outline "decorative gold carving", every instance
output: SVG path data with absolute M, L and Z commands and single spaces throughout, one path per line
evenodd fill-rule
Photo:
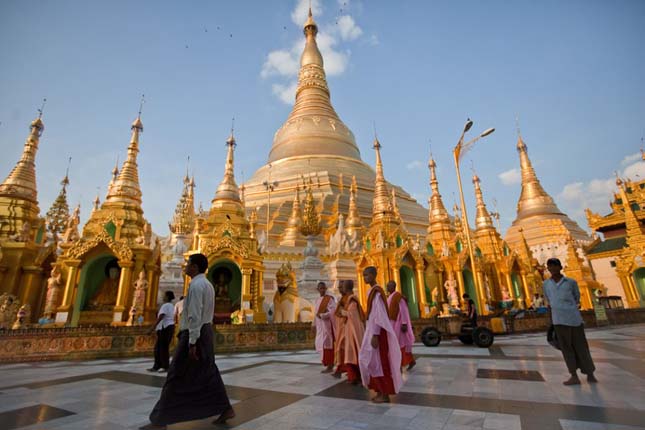
M 133 256 L 133 252 L 126 242 L 116 241 L 108 234 L 106 230 L 102 229 L 97 235 L 88 240 L 82 238 L 74 243 L 67 251 L 64 256 L 65 258 L 78 259 L 82 258 L 85 254 L 96 247 L 102 242 L 121 260 L 132 260 Z

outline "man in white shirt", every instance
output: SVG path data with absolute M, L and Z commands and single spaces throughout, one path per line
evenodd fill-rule
M 174 308 L 172 301 L 175 297 L 173 291 L 166 291 L 164 295 L 164 302 L 158 312 L 158 317 L 150 332 L 156 331 L 157 338 L 154 350 L 154 363 L 153 367 L 147 370 L 151 372 L 166 372 L 169 367 L 169 349 L 175 327 Z
M 191 279 L 180 323 L 179 339 L 160 398 L 150 415 L 151 423 L 139 429 L 165 429 L 167 425 L 180 422 L 201 419 L 220 414 L 213 424 L 223 423 L 234 417 L 235 413 L 230 403 L 220 374 L 214 360 L 214 348 L 212 323 L 215 296 L 213 287 L 204 274 L 208 267 L 208 259 L 202 254 L 191 254 L 183 270 Z

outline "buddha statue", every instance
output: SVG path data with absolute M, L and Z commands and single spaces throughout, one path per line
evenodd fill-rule
M 230 314 L 235 310 L 229 295 L 229 288 L 232 277 L 231 271 L 225 267 L 218 267 L 213 274 L 213 281 L 215 292 L 215 316 L 216 322 L 221 322 L 230 323 Z
M 107 277 L 99 288 L 95 291 L 94 295 L 90 298 L 88 307 L 90 310 L 105 311 L 111 311 L 116 302 L 119 284 L 120 272 L 120 268 L 114 263 L 108 263 L 107 268 L 106 266 Z

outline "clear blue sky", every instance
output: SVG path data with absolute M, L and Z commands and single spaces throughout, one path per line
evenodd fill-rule
M 614 170 L 633 175 L 645 171 L 635 157 L 645 130 L 645 2 L 641 1 L 355 1 L 313 1 L 327 64 L 335 69 L 329 78 L 334 106 L 345 123 L 354 131 L 364 159 L 372 165 L 372 123 L 376 120 L 387 178 L 410 192 L 427 206 L 429 138 L 437 163 L 441 190 L 447 205 L 452 206 L 456 183 L 450 154 L 467 116 L 475 121 L 473 133 L 494 126 L 498 131 L 474 148 L 464 162 L 463 173 L 469 178 L 471 158 L 481 179 L 487 203 L 497 200 L 504 228 L 513 220 L 520 189 L 510 171 L 505 185 L 499 175 L 519 166 L 516 150 L 516 115 L 540 180 L 556 202 L 585 228 L 584 206 L 607 212 Z M 142 119 L 145 127 L 139 160 L 145 214 L 158 234 L 165 235 L 180 192 L 188 154 L 196 178 L 198 198 L 207 208 L 223 173 L 226 140 L 233 115 L 236 119 L 237 154 L 236 171 L 238 182 L 266 162 L 273 135 L 291 110 L 278 94 L 294 80 L 292 66 L 268 60 L 270 52 L 281 51 L 292 59 L 300 54 L 292 47 L 302 39 L 301 25 L 291 20 L 297 1 L 229 1 L 225 2 L 117 1 L 107 2 L 8 0 L 0 2 L 0 176 L 5 177 L 19 157 L 29 126 L 44 96 L 48 99 L 44 117 L 46 127 L 37 158 L 40 207 L 43 215 L 56 197 L 69 155 L 73 157 L 70 173 L 70 205 L 81 202 L 83 219 L 87 217 L 98 186 L 102 200 L 117 154 L 123 159 L 142 92 L 147 96 Z M 470 181 L 466 181 L 469 201 L 474 199 Z

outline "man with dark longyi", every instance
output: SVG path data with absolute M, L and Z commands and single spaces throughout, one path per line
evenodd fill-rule
M 561 274 L 562 266 L 560 260 L 556 258 L 549 258 L 547 262 L 547 269 L 552 277 L 544 281 L 543 290 L 550 304 L 552 321 L 558 342 L 570 375 L 569 379 L 563 382 L 564 385 L 577 385 L 581 383 L 577 373 L 578 368 L 586 375 L 588 383 L 594 383 L 598 382 L 594 375 L 595 367 L 589 349 L 584 330 L 583 320 L 579 310 L 580 298 L 580 292 L 577 283 L 574 279 L 565 276 Z
M 191 254 L 188 259 L 184 271 L 191 279 L 181 318 L 178 342 L 160 398 L 150 415 L 150 423 L 140 429 L 165 429 L 167 425 L 180 422 L 207 418 L 219 414 L 214 423 L 223 423 L 234 417 L 235 413 L 230 403 L 220 374 L 214 360 L 213 328 L 212 324 L 215 296 L 213 287 L 204 274 L 208 267 L 208 259 L 202 254 Z

